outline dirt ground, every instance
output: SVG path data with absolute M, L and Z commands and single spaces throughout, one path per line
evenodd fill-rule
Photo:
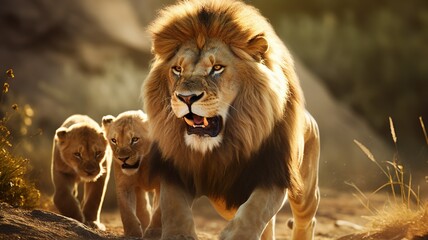
M 355 233 L 362 229 L 367 221 L 362 217 L 370 214 L 352 194 L 352 192 L 338 192 L 326 189 L 321 191 L 322 198 L 317 215 L 316 240 L 324 240 L 337 239 L 343 236 Z M 207 240 L 216 239 L 221 230 L 226 226 L 227 222 L 220 217 L 211 206 L 206 198 L 201 198 L 195 202 L 193 210 L 196 228 L 200 240 Z M 290 239 L 291 230 L 287 226 L 287 221 L 292 216 L 287 204 L 279 213 L 277 217 L 276 232 L 276 239 L 281 240 Z M 108 232 L 114 235 L 121 235 L 123 232 L 120 218 L 118 210 L 113 212 L 106 212 L 102 214 L 102 220 L 106 226 Z M 370 203 L 380 206 L 383 204 L 382 197 L 375 197 Z
M 26 210 L 11 207 L 4 203 L 0 203 L 0 239 L 10 240 L 21 239 L 42 240 L 75 239 L 90 239 L 97 240 L 112 239 L 116 240 L 133 239 L 124 237 L 120 215 L 118 210 L 102 212 L 101 220 L 107 227 L 106 232 L 96 231 L 74 220 L 44 209 Z M 428 239 L 428 230 L 423 232 L 425 237 L 407 238 L 399 232 L 392 238 L 390 233 L 387 237 L 369 237 L 365 234 L 357 234 L 368 231 L 364 227 L 368 220 L 363 217 L 371 214 L 351 192 L 341 192 L 329 190 L 321 190 L 321 201 L 317 215 L 316 240 L 330 240 L 334 239 L 343 240 L 382 240 L 401 239 L 424 240 Z M 194 203 L 193 211 L 197 233 L 200 240 L 207 240 L 216 239 L 221 230 L 226 226 L 227 222 L 220 217 L 210 205 L 206 198 L 201 198 Z M 276 240 L 285 240 L 290 238 L 291 231 L 287 226 L 287 221 L 291 216 L 288 204 L 277 215 Z M 388 198 L 386 195 L 377 195 L 370 198 L 370 205 L 380 209 L 385 205 Z M 428 220 L 428 209 L 425 215 L 424 221 Z

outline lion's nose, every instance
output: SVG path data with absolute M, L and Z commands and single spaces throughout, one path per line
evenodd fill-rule
M 98 169 L 86 169 L 85 172 L 90 176 L 95 175 L 98 171 Z
M 123 162 L 125 162 L 131 157 L 127 156 L 125 157 L 118 157 L 119 160 Z
M 90 164 L 92 165 L 87 165 L 85 169 L 83 170 L 89 175 L 94 175 L 99 172 L 99 166 L 94 164 Z
M 193 104 L 195 102 L 199 100 L 203 97 L 204 93 L 203 91 L 202 93 L 198 94 L 184 94 L 176 93 L 177 98 L 181 101 L 185 103 L 189 106 Z

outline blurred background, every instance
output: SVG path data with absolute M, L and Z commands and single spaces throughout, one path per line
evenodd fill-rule
M 341 190 L 353 190 L 346 182 L 352 182 L 362 189 L 371 190 L 385 183 L 386 179 L 374 163 L 370 161 L 353 141 L 357 140 L 368 148 L 379 162 L 392 161 L 395 157 L 413 176 L 413 183 L 427 190 L 428 151 L 419 116 L 428 124 L 428 2 L 424 0 L 403 1 L 399 0 L 348 0 L 344 1 L 324 0 L 303 1 L 295 0 L 252 0 L 247 2 L 260 9 L 261 13 L 268 18 L 280 36 L 293 54 L 307 101 L 307 106 L 320 125 L 322 147 L 320 167 L 320 187 Z M 0 0 L 0 78 L 2 82 L 6 81 L 6 70 L 12 68 L 16 77 L 9 81 L 10 86 L 9 93 L 1 98 L 1 116 L 9 116 L 8 126 L 12 131 L 14 151 L 30 160 L 33 169 L 31 173 L 43 195 L 51 195 L 53 191 L 50 175 L 52 141 L 55 131 L 69 115 L 77 113 L 89 115 L 100 123 L 102 116 L 109 114 L 116 115 L 123 111 L 141 108 L 140 87 L 147 73 L 152 56 L 150 52 L 150 39 L 145 29 L 161 7 L 173 2 L 165 0 L 91 0 L 58 1 L 52 0 L 12 1 Z M 106 206 L 115 206 L 114 190 L 112 181 L 106 201 Z M 389 117 L 392 118 L 398 140 L 395 145 L 391 137 Z M 12 104 L 17 104 L 18 110 L 11 110 Z

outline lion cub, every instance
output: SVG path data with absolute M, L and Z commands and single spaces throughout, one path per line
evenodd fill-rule
M 103 117 L 102 124 L 112 150 L 114 162 L 113 167 L 116 186 L 116 193 L 125 235 L 130 236 L 141 237 L 145 229 L 144 237 L 149 237 L 160 236 L 161 232 L 161 227 L 160 210 L 158 207 L 159 185 L 160 187 L 159 179 L 149 179 L 149 159 L 148 154 L 151 146 L 151 142 L 148 138 L 147 119 L 146 114 L 141 111 L 128 111 L 118 115 L 116 118 L 110 115 Z M 155 191 L 153 205 L 152 207 L 149 200 L 148 191 Z M 152 218 L 150 209 L 154 209 Z
M 55 191 L 53 200 L 55 205 L 61 214 L 73 218 L 90 226 L 101 230 L 105 230 L 104 224 L 100 223 L 100 213 L 109 177 L 111 164 L 111 151 L 108 146 L 107 141 L 99 124 L 86 115 L 73 115 L 65 120 L 61 127 L 56 130 L 53 144 L 52 163 L 52 179 Z M 84 182 L 84 191 L 81 205 L 77 198 L 78 184 Z

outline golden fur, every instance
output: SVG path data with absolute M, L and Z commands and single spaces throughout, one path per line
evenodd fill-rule
M 315 120 L 305 111 L 303 96 L 290 54 L 265 18 L 254 8 L 239 1 L 222 1 L 206 0 L 201 1 L 183 1 L 164 9 L 149 28 L 152 34 L 154 59 L 151 70 L 142 87 L 144 108 L 149 117 L 151 135 L 162 156 L 156 169 L 163 174 L 160 205 L 162 210 L 163 238 L 180 235 L 196 237 L 188 207 L 194 198 L 203 195 L 208 196 L 221 215 L 231 220 L 220 236 L 221 239 L 270 239 L 273 235 L 274 217 L 285 199 L 285 190 L 288 189 L 294 217 L 293 239 L 313 239 L 314 217 L 319 202 L 317 182 L 319 147 L 318 129 Z M 169 206 L 166 198 L 175 199 L 175 206 Z M 178 224 L 172 221 L 178 216 L 185 216 Z
M 106 190 L 110 172 L 111 159 L 110 152 L 103 132 L 99 125 L 93 120 L 87 116 L 83 115 L 73 115 L 68 118 L 56 132 L 53 145 L 52 164 L 52 178 L 55 190 L 54 195 L 54 203 L 60 213 L 64 215 L 85 223 L 93 227 L 105 230 L 105 226 L 100 221 L 100 213 Z M 77 198 L 77 187 L 81 181 L 85 185 L 82 203 L 81 205 Z
M 142 237 L 144 232 L 144 237 L 151 237 L 155 235 L 160 235 L 161 228 L 160 215 L 160 209 L 158 208 L 159 186 L 159 179 L 149 179 L 149 169 L 147 156 L 152 142 L 148 139 L 147 120 L 147 116 L 141 111 L 128 111 L 118 115 L 116 118 L 110 115 L 103 117 L 102 124 L 113 153 L 113 157 L 114 161 L 113 165 L 116 188 L 116 192 L 125 236 Z M 155 190 L 154 200 L 154 204 L 150 204 L 148 192 Z M 124 167 L 124 163 L 128 164 L 128 167 Z M 128 168 L 133 165 L 137 167 L 134 168 Z M 152 210 L 153 208 L 153 216 L 151 217 Z

